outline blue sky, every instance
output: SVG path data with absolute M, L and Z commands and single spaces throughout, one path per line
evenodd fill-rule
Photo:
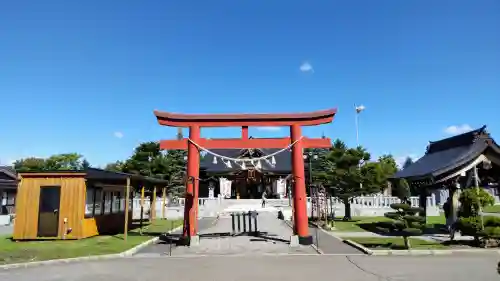
M 187 113 L 257 113 L 314 111 L 335 107 L 340 111 L 332 124 L 304 129 L 304 134 L 310 137 L 326 136 L 343 139 L 352 146 L 356 143 L 354 104 L 364 104 L 366 109 L 360 116 L 360 142 L 376 156 L 388 152 L 401 159 L 408 155 L 418 156 L 423 153 L 429 140 L 439 139 L 468 128 L 487 124 L 494 137 L 500 138 L 498 107 L 500 94 L 500 2 L 495 0 L 464 1 L 397 0 L 363 1 L 243 1 L 225 0 L 203 1 L 31 1 L 5 1 L 0 12 L 0 84 L 2 136 L 0 140 L 0 162 L 6 163 L 19 158 L 75 151 L 84 154 L 93 165 L 100 165 L 128 157 L 140 141 L 174 138 L 176 129 L 158 126 L 153 115 L 153 109 Z M 227 129 L 204 129 L 202 135 L 208 137 L 237 137 L 239 130 Z M 289 130 L 263 131 L 253 128 L 250 135 L 266 137 L 287 135 Z

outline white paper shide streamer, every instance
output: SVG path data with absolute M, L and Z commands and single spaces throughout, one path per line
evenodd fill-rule
M 209 154 L 213 157 L 212 164 L 217 165 L 220 161 L 228 168 L 232 168 L 232 162 L 238 166 L 243 170 L 246 170 L 248 165 L 252 165 L 255 169 L 260 171 L 262 168 L 262 161 L 266 162 L 270 166 L 274 168 L 276 164 L 275 156 L 289 149 L 304 137 L 300 137 L 300 138 L 292 143 L 286 147 L 268 155 L 261 156 L 263 157 L 243 159 L 245 158 L 235 158 L 229 157 L 215 153 L 201 146 L 189 138 L 188 141 L 192 143 L 201 150 Z

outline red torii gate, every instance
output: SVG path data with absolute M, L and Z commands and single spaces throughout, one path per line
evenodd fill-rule
M 187 174 L 188 179 L 186 189 L 183 236 L 186 242 L 190 243 L 192 237 L 196 237 L 198 232 L 197 217 L 198 208 L 199 168 L 200 161 L 198 148 L 194 143 L 206 149 L 229 148 L 284 148 L 295 143 L 291 148 L 292 152 L 293 191 L 294 225 L 294 234 L 298 236 L 299 244 L 312 245 L 312 238 L 309 234 L 307 210 L 305 178 L 303 154 L 303 148 L 331 148 L 331 140 L 327 138 L 310 138 L 302 137 L 301 126 L 314 126 L 332 122 L 337 110 L 332 109 L 328 110 L 306 113 L 284 114 L 182 114 L 153 111 L 160 125 L 175 127 L 189 127 L 189 137 L 181 140 L 161 140 L 160 149 L 173 150 L 188 149 Z M 290 138 L 248 138 L 248 126 L 290 126 Z M 200 131 L 202 127 L 241 127 L 242 131 L 241 139 L 206 139 L 200 137 Z

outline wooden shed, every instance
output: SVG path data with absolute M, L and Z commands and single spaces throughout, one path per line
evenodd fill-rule
M 166 185 L 165 181 L 141 176 L 90 168 L 82 171 L 24 172 L 19 173 L 19 185 L 16 200 L 17 209 L 13 235 L 13 240 L 27 240 L 44 238 L 51 239 L 80 239 L 95 236 L 101 234 L 113 234 L 126 232 L 130 226 L 133 208 L 131 196 L 132 190 L 145 187 L 150 188 L 157 185 Z M 128 208 L 128 212 L 124 211 Z

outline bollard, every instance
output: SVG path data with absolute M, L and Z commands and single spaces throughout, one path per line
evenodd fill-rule
M 237 223 L 238 233 L 241 232 L 240 217 L 240 213 L 238 213 L 236 214 L 237 218 Z
M 232 233 L 235 233 L 235 217 L 234 213 L 231 213 L 232 227 Z
M 244 212 L 242 213 L 243 221 L 242 219 L 243 223 L 243 233 L 247 233 L 246 222 L 246 215 L 248 215 Z
M 248 216 L 247 214 L 248 218 L 249 232 L 250 233 L 252 233 L 252 212 L 250 211 L 248 211 Z
M 258 230 L 258 222 L 257 218 L 258 214 L 255 210 L 254 215 L 254 224 L 255 232 L 257 235 L 259 231 Z

